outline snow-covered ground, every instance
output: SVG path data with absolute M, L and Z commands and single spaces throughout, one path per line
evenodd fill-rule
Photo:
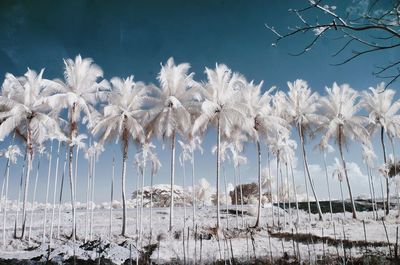
M 389 254 L 387 239 L 392 245 L 390 251 L 394 251 L 398 221 L 396 217 L 397 211 L 393 210 L 384 220 L 387 231 L 387 237 L 382 220 L 374 221 L 371 212 L 358 212 L 358 220 L 351 219 L 351 213 L 346 213 L 346 219 L 341 212 L 334 214 L 332 223 L 329 213 L 324 215 L 324 221 L 318 221 L 318 215 L 311 215 L 311 221 L 307 213 L 299 212 L 300 221 L 295 227 L 296 211 L 292 209 L 291 214 L 267 204 L 262 210 L 262 224 L 260 229 L 247 228 L 255 223 L 255 206 L 245 206 L 245 215 L 236 219 L 234 206 L 228 206 L 232 211 L 226 216 L 225 206 L 221 206 L 223 229 L 216 233 L 214 228 L 216 220 L 216 208 L 209 206 L 196 208 L 195 230 L 193 229 L 192 208 L 186 206 L 186 219 L 184 207 L 175 207 L 174 227 L 172 232 L 168 232 L 169 222 L 169 208 L 154 208 L 151 223 L 153 231 L 150 235 L 150 208 L 144 208 L 142 218 L 144 235 L 140 241 L 135 232 L 141 228 L 135 207 L 128 209 L 127 225 L 128 237 L 121 237 L 122 212 L 120 208 L 113 209 L 111 235 L 109 230 L 110 210 L 99 206 L 93 213 L 93 231 L 90 237 L 89 221 L 86 222 L 86 211 L 82 209 L 77 210 L 77 238 L 76 242 L 68 238 L 71 232 L 71 212 L 63 209 L 60 218 L 60 229 L 58 237 L 58 210 L 55 215 L 54 238 L 49 249 L 48 234 L 43 244 L 43 218 L 44 212 L 41 208 L 34 213 L 30 243 L 28 240 L 29 226 L 24 240 L 13 238 L 16 210 L 7 211 L 5 246 L 1 245 L 0 259 L 27 259 L 36 258 L 46 260 L 48 256 L 52 260 L 61 262 L 75 255 L 79 259 L 95 259 L 99 257 L 110 260 L 116 264 L 121 264 L 126 260 L 139 258 L 138 251 L 149 255 L 152 262 L 161 263 L 176 261 L 185 261 L 210 262 L 223 259 L 228 260 L 234 256 L 237 261 L 253 260 L 255 256 L 262 259 L 279 258 L 286 255 L 299 257 L 303 260 L 314 260 L 326 255 L 346 255 L 340 241 L 344 239 L 354 242 L 354 247 L 345 251 L 353 257 L 362 255 L 366 250 L 361 246 L 365 240 L 363 221 L 364 220 L 367 240 L 370 248 L 378 253 Z M 308 240 L 294 240 L 286 236 L 291 233 L 301 235 L 316 235 Z M 47 235 L 50 229 L 51 209 L 47 217 Z M 327 243 L 329 239 L 339 242 L 338 246 Z M 30 211 L 26 224 L 30 225 Z M 278 211 L 281 226 L 277 227 L 278 219 Z M 327 237 L 323 240 L 317 239 L 322 236 Z M 85 234 L 89 242 L 85 244 Z M 272 219 L 272 210 L 275 215 Z M 3 235 L 1 230 L 1 240 Z

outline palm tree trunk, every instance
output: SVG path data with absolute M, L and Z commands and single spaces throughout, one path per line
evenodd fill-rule
M 240 164 L 238 167 L 238 176 L 239 182 L 240 194 L 241 210 L 241 225 L 243 229 L 244 227 L 244 210 L 243 193 L 243 189 L 241 175 L 240 168 Z
M 174 131 L 173 133 L 171 143 L 171 180 L 170 199 L 170 206 L 169 231 L 172 231 L 173 226 L 174 212 L 174 190 L 175 170 L 175 145 L 176 135 Z
M 34 213 L 36 196 L 37 186 L 38 179 L 39 175 L 40 167 L 41 154 L 38 159 L 38 162 L 36 174 L 34 186 L 34 191 L 32 200 L 30 218 L 30 222 L 28 234 L 28 245 L 30 245 L 31 234 L 33 221 L 33 217 Z
M 27 160 L 27 150 L 26 148 L 24 159 L 24 163 L 22 169 L 19 186 L 18 192 L 17 207 L 15 220 L 14 225 L 14 234 L 13 236 L 16 240 L 17 236 L 17 226 L 19 222 L 19 216 L 20 200 L 22 189 L 23 181 L 25 173 L 25 168 Z
M 385 215 L 388 215 L 389 213 L 390 207 L 389 200 L 390 202 L 389 185 L 389 176 L 387 175 L 385 176 L 386 184 L 386 206 Z M 387 165 L 386 148 L 385 149 L 384 136 L 384 129 L 382 125 L 381 127 L 381 133 L 380 137 L 382 148 L 384 160 L 385 166 Z
M 340 155 L 341 159 L 345 175 L 349 193 L 350 198 L 352 207 L 352 217 L 355 219 L 357 219 L 356 207 L 355 206 L 354 200 L 352 194 L 350 183 L 347 172 L 346 163 L 344 159 L 342 147 L 342 129 L 340 124 L 339 131 L 339 142 L 338 140 Z
M 373 199 L 373 200 L 375 208 L 376 220 L 378 219 L 378 208 L 377 204 L 375 191 L 374 182 L 371 170 L 370 168 L 370 177 L 369 175 L 371 184 Z
M 52 161 L 53 144 L 53 140 L 50 145 L 50 154 L 49 158 L 48 171 L 46 188 L 45 207 L 44 212 L 43 229 L 43 233 L 42 244 L 46 243 L 45 242 L 46 229 L 47 221 L 47 207 L 49 192 L 50 180 Z
M 28 125 L 27 134 L 27 154 L 28 162 L 26 175 L 24 187 L 23 201 L 22 212 L 22 225 L 21 238 L 24 238 L 26 223 L 26 207 L 28 196 L 29 182 L 32 164 L 33 154 L 33 147 L 32 140 L 31 131 L 29 127 L 30 126 L 30 122 L 29 120 L 27 127 Z
M 3 247 L 7 246 L 6 245 L 6 226 L 7 210 L 7 206 L 8 200 L 7 202 L 8 196 L 9 177 L 10 173 L 10 160 L 8 157 L 6 165 L 5 185 L 5 194 L 3 210 Z
M 278 226 L 280 226 L 280 204 L 279 187 L 279 163 L 280 165 L 279 159 L 279 151 L 276 157 L 277 158 L 276 169 L 276 190 L 277 200 L 278 216 Z
M 115 154 L 113 153 L 112 167 L 112 171 L 111 188 L 110 206 L 109 221 L 109 237 L 111 241 L 112 233 L 112 212 L 114 188 L 115 170 Z
M 50 237 L 49 235 L 50 246 L 52 245 L 52 241 L 53 229 L 55 213 L 56 194 L 57 188 L 58 176 L 59 164 L 60 152 L 61 142 L 59 141 L 57 152 L 56 164 L 55 173 L 54 187 L 53 194 L 52 214 L 50 229 Z
M 194 154 L 194 150 L 192 150 L 191 162 L 192 166 L 192 204 L 193 210 L 192 214 L 193 214 L 192 218 L 193 224 L 193 230 L 195 227 L 195 221 L 196 203 L 195 186 L 195 163 Z
M 90 155 L 89 154 L 88 161 L 88 166 L 87 179 L 86 198 L 86 202 L 85 221 L 85 231 L 84 242 L 86 243 L 88 238 L 89 212 L 89 202 L 91 191 L 91 187 L 92 169 L 92 159 Z M 90 144 L 91 146 L 91 143 Z
M 292 180 L 295 197 L 296 209 L 297 220 L 296 218 L 296 224 L 299 224 L 300 219 L 299 216 L 299 210 L 298 199 L 296 186 L 295 181 L 294 175 L 293 168 L 292 164 L 290 164 Z
M 330 189 L 329 179 L 328 174 L 326 158 L 326 154 L 325 151 L 323 155 L 324 157 L 324 165 L 326 180 L 328 192 L 329 202 L 330 209 L 331 221 L 333 220 L 333 214 L 332 203 Z
M 150 242 L 152 239 L 152 218 L 153 214 L 152 216 L 153 206 L 153 177 L 154 179 L 153 170 L 151 173 L 151 177 L 150 192 L 151 190 L 150 195 Z
M 274 214 L 273 199 L 273 193 L 271 169 L 270 151 L 268 150 L 267 154 L 268 158 L 268 170 L 270 179 L 269 186 L 270 195 L 271 203 L 271 211 L 272 221 L 272 225 L 275 226 L 275 218 Z
M 290 188 L 289 175 L 287 162 L 285 162 L 286 177 L 287 191 L 288 208 L 289 213 L 290 223 L 292 223 L 292 212 L 291 203 Z
M 298 125 L 298 130 L 301 142 L 302 149 L 302 153 L 304 164 L 309 182 L 313 193 L 314 198 L 315 198 L 319 216 L 319 220 L 322 221 L 323 219 L 322 213 L 320 205 L 315 189 L 314 184 L 311 178 L 308 165 L 306 152 L 305 150 L 304 137 L 301 125 Z
M 397 162 L 395 149 L 393 139 L 388 133 L 387 135 L 390 141 L 393 155 L 394 169 L 394 177 L 398 176 L 397 175 Z M 399 186 L 396 181 L 396 188 L 395 192 L 396 196 L 396 201 L 398 213 L 397 216 L 400 216 L 400 198 L 398 194 L 399 194 Z
M 72 217 L 72 236 L 74 241 L 76 238 L 76 229 L 75 220 L 76 222 L 75 215 L 76 214 L 75 207 L 75 187 L 74 180 L 73 163 L 74 145 L 72 144 L 72 140 L 76 137 L 77 131 L 77 123 L 75 120 L 74 115 L 75 117 L 75 112 L 76 104 L 74 103 L 71 109 L 70 116 L 70 134 L 69 141 L 70 139 L 69 158 L 69 173 L 70 189 L 71 195 Z
M 69 152 L 67 148 L 66 152 L 66 156 L 64 161 L 62 178 L 61 179 L 60 191 L 59 198 L 58 216 L 57 239 L 58 238 L 59 240 L 60 236 L 61 216 L 62 200 L 64 187 L 64 183 L 66 172 L 66 166 Z
M 235 165 L 234 170 L 234 191 L 235 205 L 235 209 L 236 225 L 237 230 L 239 227 L 238 209 L 238 199 L 237 178 L 237 168 Z
M 229 229 L 229 215 L 228 198 L 228 194 L 227 186 L 226 173 L 224 164 L 223 162 L 222 168 L 224 180 L 225 196 L 225 204 L 226 216 L 226 229 Z
M 184 228 L 186 228 L 187 211 L 186 206 L 186 194 L 185 190 L 186 186 L 185 179 L 186 181 L 186 168 L 185 164 L 186 165 L 185 161 L 183 161 L 182 169 L 183 171 L 183 199 L 184 215 Z
M 216 194 L 217 212 L 217 219 L 216 228 L 219 229 L 220 227 L 220 211 L 219 192 L 219 186 L 220 168 L 220 121 L 218 116 L 217 127 L 217 161 L 216 184 Z
M 280 169 L 281 185 L 281 196 L 283 201 L 282 205 L 283 204 L 284 221 L 284 226 L 286 226 L 286 201 L 287 197 L 286 199 L 285 188 L 285 184 L 282 171 L 282 165 L 280 165 Z
M 142 172 L 141 189 L 141 200 L 140 217 L 140 225 L 139 236 L 140 246 L 142 246 L 143 230 L 143 213 L 144 201 L 143 203 L 144 195 L 143 197 L 144 189 L 145 172 L 146 168 L 146 156 L 148 156 L 144 154 L 143 157 L 143 167 Z
M 373 196 L 371 180 L 371 172 L 369 167 L 366 163 L 367 177 L 368 175 L 368 181 L 370 193 L 371 202 L 372 206 L 373 215 L 375 220 L 377 220 L 375 205 L 375 202 Z
M 258 196 L 259 194 L 258 203 L 258 208 L 257 217 L 255 225 L 255 227 L 259 227 L 260 223 L 261 211 L 262 197 L 261 170 L 261 152 L 260 143 L 258 139 L 257 139 L 256 143 L 257 151 L 257 165 L 258 183 Z
M 122 196 L 123 210 L 122 229 L 121 235 L 125 237 L 126 235 L 126 201 L 125 188 L 126 168 L 126 161 L 128 157 L 128 133 L 126 129 L 125 129 L 123 133 L 123 157 L 122 176 Z
M 340 185 L 340 189 L 342 201 L 343 213 L 345 219 L 345 211 L 346 213 L 345 207 L 345 203 L 343 194 L 342 181 L 339 180 Z
M 90 230 L 89 232 L 90 236 L 90 240 L 92 240 L 93 233 L 93 229 L 94 217 L 93 218 L 95 204 L 94 201 L 94 194 L 95 188 L 94 190 L 96 171 L 96 152 L 94 152 L 92 159 L 92 174 L 91 193 L 91 210 L 90 215 L 91 213 L 90 220 Z
M 75 196 L 74 189 L 75 185 L 74 185 L 73 166 L 73 157 L 74 147 L 72 146 L 70 146 L 69 151 L 69 176 L 70 186 L 71 196 L 72 216 L 72 233 L 73 241 L 76 237 L 75 222 Z

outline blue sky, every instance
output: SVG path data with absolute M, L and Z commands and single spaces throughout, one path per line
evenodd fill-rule
M 348 83 L 357 90 L 365 89 L 381 81 L 371 75 L 375 65 L 386 62 L 395 56 L 396 50 L 366 56 L 342 66 L 330 66 L 340 60 L 330 57 L 338 48 L 339 42 L 330 37 L 324 39 L 309 53 L 297 57 L 289 56 L 289 52 L 300 51 L 304 44 L 304 37 L 288 39 L 275 47 L 271 46 L 276 37 L 263 25 L 267 23 L 283 30 L 297 23 L 296 17 L 288 13 L 288 9 L 303 6 L 307 1 L 163 1 L 15 1 L 7 0 L 0 2 L 0 77 L 7 72 L 22 76 L 27 67 L 38 70 L 45 68 L 45 78 L 62 77 L 63 66 L 61 58 L 74 58 L 77 54 L 94 59 L 103 69 L 107 79 L 116 76 L 124 77 L 133 74 L 135 79 L 149 83 L 157 83 L 156 76 L 160 68 L 160 63 L 173 56 L 176 62 L 189 62 L 197 80 L 204 80 L 204 66 L 213 67 L 216 62 L 226 64 L 235 71 L 242 72 L 249 80 L 264 81 L 264 89 L 274 85 L 286 92 L 286 82 L 301 78 L 307 80 L 312 88 L 323 95 L 325 86 L 331 86 L 332 82 Z M 107 150 L 100 158 L 97 168 L 95 199 L 99 201 L 108 200 L 111 171 L 111 158 L 114 150 L 117 161 L 117 199 L 119 199 L 120 147 L 116 145 L 107 145 Z M 215 186 L 215 157 L 209 152 L 214 143 L 215 133 L 211 128 L 204 141 L 205 155 L 197 158 L 197 178 L 205 177 Z M 315 141 L 307 145 L 319 196 L 327 199 L 321 167 L 320 154 L 311 150 Z M 169 183 L 169 157 L 168 142 L 162 150 L 162 143 L 156 141 L 163 166 L 154 182 Z M 255 160 L 253 144 L 249 143 L 245 153 L 249 159 L 249 164 L 243 167 L 242 172 L 246 182 L 255 180 Z M 86 172 L 86 160 L 81 157 L 78 180 L 78 200 L 85 199 Z M 356 194 L 367 193 L 367 181 L 355 167 L 352 182 Z M 136 176 L 135 169 L 131 166 L 135 150 L 133 145 L 130 149 L 127 190 L 133 192 Z M 354 144 L 349 147 L 348 159 L 359 164 L 361 170 L 365 170 L 360 160 L 359 146 Z M 47 174 L 46 161 L 42 161 L 42 169 L 39 181 L 39 200 L 44 200 L 44 187 Z M 18 165 L 12 169 L 11 196 L 16 197 L 20 169 Z M 338 10 L 343 10 L 356 5 L 356 1 L 337 1 Z M 331 180 L 335 196 L 339 196 L 337 181 Z M 181 183 L 181 168 L 177 163 L 177 184 Z M 227 165 L 229 182 L 233 183 L 231 165 Z M 299 162 L 298 184 L 304 183 Z M 333 163 L 333 155 L 328 156 L 328 165 Z M 4 169 L 5 161 L 1 160 L 0 169 Z M 1 149 L 7 146 L 4 142 L 0 144 Z

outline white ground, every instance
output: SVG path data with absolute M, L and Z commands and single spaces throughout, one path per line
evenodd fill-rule
M 109 234 L 109 209 L 99 208 L 94 210 L 93 234 L 92 239 L 101 241 L 100 249 L 106 246 L 105 250 L 99 255 L 96 250 L 85 250 L 82 246 L 85 236 L 85 209 L 79 209 L 77 213 L 77 223 L 78 239 L 76 243 L 65 237 L 71 233 L 71 213 L 67 211 L 61 211 L 61 221 L 60 236 L 57 240 L 58 210 L 56 214 L 54 232 L 55 238 L 51 246 L 50 259 L 61 261 L 70 257 L 75 253 L 79 259 L 94 259 L 100 255 L 104 258 L 111 259 L 115 264 L 120 264 L 130 257 L 137 259 L 136 247 L 140 248 L 136 235 L 137 223 L 135 207 L 128 209 L 127 229 L 129 238 L 119 236 L 122 222 L 122 209 L 113 209 L 113 220 L 112 235 Z M 226 232 L 226 238 L 223 232 L 219 233 L 219 241 L 215 235 L 210 239 L 202 239 L 202 245 L 201 256 L 202 262 L 212 262 L 219 259 L 229 259 L 232 255 L 230 244 L 231 242 L 234 258 L 243 260 L 254 259 L 254 253 L 259 258 L 282 257 L 284 252 L 290 255 L 294 255 L 293 244 L 291 240 L 286 241 L 269 235 L 266 223 L 275 232 L 281 232 L 296 233 L 293 223 L 296 217 L 295 209 L 291 216 L 280 209 L 280 220 L 283 224 L 286 219 L 286 225 L 282 225 L 280 229 L 272 227 L 271 206 L 266 206 L 263 210 L 262 229 L 254 232 L 254 250 L 250 234 L 243 231 L 236 230 L 236 216 L 231 214 L 228 217 L 230 230 Z M 150 241 L 150 208 L 145 208 L 143 212 L 143 220 L 144 236 L 142 242 L 143 246 L 160 241 L 159 248 L 152 253 L 151 260 L 157 263 L 162 263 L 177 260 L 183 261 L 184 257 L 182 236 L 176 239 L 175 235 L 183 230 L 184 226 L 189 227 L 190 233 L 189 241 L 185 241 L 185 255 L 187 260 L 194 261 L 196 247 L 196 262 L 200 261 L 200 240 L 195 241 L 192 220 L 192 209 L 189 205 L 186 210 L 187 217 L 185 222 L 183 207 L 176 207 L 175 212 L 173 233 L 168 233 L 169 215 L 169 208 L 153 208 L 152 228 L 153 227 L 152 239 Z M 343 228 L 347 239 L 354 241 L 364 241 L 364 232 L 362 220 L 365 221 L 367 241 L 372 242 L 388 242 L 382 221 L 373 220 L 371 212 L 360 212 L 357 220 L 353 220 L 350 213 L 346 213 L 346 219 L 343 218 L 343 213 L 334 214 L 334 222 L 330 221 L 330 214 L 324 214 L 324 221 L 317 221 L 317 215 L 311 215 L 311 222 L 306 212 L 300 212 L 300 221 L 297 227 L 297 233 L 311 234 L 322 236 L 322 228 L 325 236 L 333 238 L 343 238 Z M 43 221 L 44 210 L 38 210 L 34 213 L 31 243 L 27 240 L 13 239 L 14 222 L 16 211 L 7 211 L 6 234 L 6 245 L 3 247 L 3 213 L 0 213 L 0 259 L 28 259 L 42 255 L 45 261 L 49 244 L 49 237 L 42 245 Z M 316 259 L 324 254 L 343 255 L 343 249 L 320 243 L 316 244 L 311 243 L 299 245 L 302 260 Z M 201 207 L 196 210 L 197 233 L 205 235 L 212 233 L 216 220 L 216 211 L 214 207 Z M 392 210 L 391 214 L 384 219 L 390 242 L 394 244 L 396 240 L 396 227 L 398 226 L 397 211 Z M 255 221 L 255 216 L 245 215 L 243 222 L 245 227 L 253 225 Z M 350 253 L 354 257 L 362 254 L 364 250 L 359 248 L 353 248 Z M 225 229 L 227 223 L 226 214 L 222 213 L 221 223 Z M 51 209 L 48 213 L 47 233 L 50 229 Z M 384 246 L 374 250 L 384 253 L 390 251 Z M 244 209 L 254 214 L 254 207 L 248 206 Z M 278 209 L 274 207 L 275 215 L 274 220 L 276 225 Z M 238 224 L 242 229 L 242 220 L 239 215 Z M 28 214 L 27 226 L 30 222 L 30 214 Z M 334 234 L 333 222 L 337 233 Z M 26 233 L 27 238 L 29 231 L 29 226 Z M 235 205 L 229 207 L 235 210 Z M 382 211 L 379 216 L 384 216 Z M 226 208 L 222 205 L 221 210 Z

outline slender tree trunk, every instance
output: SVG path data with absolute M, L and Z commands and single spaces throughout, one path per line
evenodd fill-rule
M 292 164 L 290 164 L 292 180 L 294 191 L 295 196 L 296 210 L 297 219 L 296 220 L 296 224 L 299 224 L 300 219 L 299 216 L 299 210 L 298 199 L 296 186 L 295 181 L 294 175 L 293 168 Z
M 375 191 L 374 182 L 371 170 L 370 168 L 370 179 L 372 191 L 373 200 L 375 208 L 376 220 L 378 219 L 378 208 L 376 198 Z
M 24 187 L 23 201 L 22 212 L 22 225 L 21 238 L 24 238 L 26 225 L 26 217 L 27 219 L 26 210 L 26 206 L 28 198 L 29 183 L 33 157 L 33 148 L 32 137 L 30 127 L 30 120 L 27 125 L 27 154 L 28 162 L 26 175 Z
M 326 154 L 325 151 L 323 155 L 324 157 L 324 165 L 326 180 L 328 192 L 329 202 L 330 209 L 331 221 L 333 220 L 333 213 L 332 204 L 330 188 L 328 173 L 327 166 L 326 158 Z
M 372 206 L 373 215 L 375 220 L 377 220 L 375 205 L 375 202 L 373 196 L 371 180 L 371 172 L 369 167 L 366 163 L 367 177 L 368 175 L 368 181 L 370 193 L 370 195 Z
M 258 203 L 258 208 L 257 217 L 255 225 L 255 227 L 259 227 L 260 226 L 262 199 L 262 193 L 261 174 L 261 152 L 260 143 L 258 139 L 257 139 L 256 143 L 257 151 L 257 165 L 258 183 L 258 196 L 259 194 Z
M 89 203 L 91 191 L 91 187 L 92 169 L 92 158 L 89 153 L 88 160 L 88 166 L 87 179 L 86 198 L 86 202 L 85 221 L 85 231 L 84 242 L 86 243 L 88 238 L 89 220 Z M 91 146 L 91 140 L 89 145 Z
M 220 214 L 219 187 L 220 168 L 220 125 L 220 121 L 218 116 L 217 127 L 217 162 L 216 186 L 216 193 L 217 211 L 217 219 L 216 228 L 219 229 L 220 227 Z M 243 200 L 243 198 L 240 199 Z
M 94 201 L 94 195 L 95 187 L 94 189 L 95 184 L 96 168 L 96 152 L 94 152 L 92 159 L 92 174 L 91 193 L 91 209 L 90 215 L 91 213 L 90 220 L 90 230 L 89 232 L 90 236 L 90 240 L 92 240 L 93 233 L 93 229 L 94 217 L 93 218 L 95 204 Z
M 286 177 L 287 191 L 288 208 L 289 213 L 290 223 L 292 223 L 292 211 L 291 204 L 290 187 L 289 174 L 287 162 L 285 162 Z
M 342 147 L 342 135 L 342 129 L 340 124 L 338 135 L 339 133 L 339 142 L 338 140 L 340 155 L 342 162 L 343 167 L 346 179 L 346 181 L 348 188 L 350 198 L 352 207 L 352 217 L 357 220 L 357 216 L 355 204 L 352 193 L 350 183 L 347 172 L 346 163 L 344 159 Z
M 143 195 L 144 191 L 144 184 L 145 176 L 146 164 L 147 154 L 144 154 L 143 152 L 143 164 L 141 186 L 141 199 L 140 218 L 140 225 L 139 236 L 140 246 L 142 246 L 143 230 L 143 210 L 144 204 L 143 199 L 144 199 Z
M 269 182 L 269 186 L 271 201 L 271 209 L 272 223 L 274 227 L 275 225 L 275 219 L 273 203 L 273 187 L 272 182 L 271 167 L 270 152 L 269 149 L 267 154 L 268 158 L 268 168 L 269 174 L 271 181 Z
M 72 140 L 76 137 L 77 133 L 77 123 L 75 119 L 76 104 L 74 103 L 71 109 L 70 116 L 70 134 L 69 141 L 70 139 L 69 156 L 69 166 L 68 164 L 69 170 L 70 192 L 71 192 L 72 220 L 72 235 L 74 242 L 76 238 L 76 227 L 75 220 L 76 222 L 75 214 L 76 216 L 75 201 L 75 187 L 74 180 L 73 163 L 74 145 L 72 144 Z
M 10 160 L 8 157 L 6 165 L 5 184 L 5 194 L 3 210 L 3 247 L 7 246 L 6 245 L 6 224 L 7 216 L 8 190 L 9 183 L 10 167 Z
M 278 217 L 278 227 L 279 227 L 281 223 L 280 220 L 280 204 L 279 187 L 279 167 L 280 163 L 279 154 L 279 150 L 278 153 L 276 157 L 277 158 L 276 169 L 276 175 L 277 173 L 276 180 L 276 191 L 277 199 Z
M 284 222 L 284 226 L 286 226 L 286 199 L 285 188 L 285 184 L 283 175 L 282 170 L 282 165 L 280 165 L 280 169 L 281 185 L 281 196 L 283 201 L 282 205 L 283 203 Z
M 244 209 L 243 194 L 243 190 L 242 181 L 241 177 L 240 166 L 238 166 L 239 185 L 240 191 L 240 195 L 241 201 L 240 199 L 241 205 L 241 225 L 243 229 L 244 227 Z
M 52 213 L 50 229 L 50 237 L 49 235 L 50 246 L 52 245 L 52 241 L 53 229 L 55 213 L 56 194 L 57 189 L 58 177 L 59 164 L 60 152 L 61 142 L 59 141 L 57 152 L 56 165 L 55 172 L 55 176 L 53 194 Z
M 26 147 L 26 150 L 24 158 L 24 163 L 22 169 L 19 186 L 18 193 L 17 205 L 16 216 L 14 226 L 14 237 L 16 240 L 17 236 L 17 226 L 19 222 L 19 217 L 20 203 L 20 199 L 22 191 L 23 181 L 25 174 L 25 168 L 27 161 L 27 154 L 28 152 Z
M 111 188 L 110 206 L 109 221 L 109 237 L 111 241 L 112 235 L 112 212 L 114 188 L 115 170 L 115 154 L 113 153 L 112 167 L 112 171 Z
M 386 186 L 386 206 L 385 215 L 388 215 L 390 210 L 390 202 L 389 185 L 389 176 L 387 175 L 385 176 Z M 381 134 L 380 136 L 383 154 L 385 167 L 387 165 L 386 148 L 385 149 L 384 136 L 384 129 L 382 125 L 381 128 Z
M 89 227 L 88 229 L 89 217 L 89 200 L 91 192 L 90 191 L 91 187 L 92 171 L 92 159 L 90 155 L 89 154 L 88 161 L 88 170 L 87 174 L 86 191 L 86 201 L 85 220 L 85 244 L 87 241 L 88 237 L 88 233 Z M 92 143 L 89 143 L 89 147 L 91 144 Z
M 39 177 L 40 165 L 41 155 L 39 155 L 37 168 L 35 180 L 34 186 L 34 190 L 31 207 L 30 220 L 28 235 L 28 245 L 30 245 L 31 234 L 33 221 L 33 217 L 35 206 L 36 195 L 38 178 Z
M 77 190 L 78 174 L 78 166 L 79 162 L 78 164 L 79 158 L 79 151 L 80 149 L 78 145 L 76 149 L 75 161 L 74 178 L 74 182 L 75 184 L 74 189 L 75 193 L 75 197 L 77 197 Z
M 183 199 L 184 215 L 184 228 L 186 228 L 187 211 L 186 206 L 186 194 L 185 190 L 186 186 L 185 179 L 186 181 L 186 164 L 184 160 L 183 162 L 182 168 L 183 172 L 183 193 L 184 191 L 183 196 L 184 194 Z
M 150 191 L 151 189 L 150 198 L 150 240 L 152 240 L 152 220 L 153 214 L 152 216 L 153 206 L 153 177 L 154 179 L 153 170 L 151 173 L 151 184 Z
M 319 216 L 319 220 L 322 221 L 323 219 L 322 213 L 320 205 L 315 189 L 313 181 L 311 178 L 309 170 L 306 152 L 305 150 L 304 137 L 301 125 L 298 125 L 298 130 L 301 142 L 302 149 L 302 153 L 304 164 L 309 182 L 313 193 L 314 198 L 315 198 Z
M 43 233 L 42 244 L 46 243 L 45 242 L 46 231 L 47 223 L 47 208 L 49 192 L 50 182 L 51 171 L 53 150 L 53 140 L 50 145 L 50 152 L 48 168 L 47 182 L 46 187 L 45 206 L 44 212 L 43 229 Z
M 66 173 L 66 165 L 68 160 L 68 156 L 69 152 L 67 148 L 66 149 L 66 156 L 64 161 L 62 178 L 61 179 L 60 191 L 59 198 L 58 217 L 57 237 L 59 240 L 60 236 L 61 216 L 62 202 L 64 186 L 64 182 Z
M 227 192 L 228 194 L 227 185 L 226 175 L 225 166 L 223 162 L 222 168 L 224 180 L 225 196 L 225 204 L 226 215 L 225 213 L 226 219 L 226 229 L 229 229 L 229 212 L 228 201 L 228 197 Z
M 345 211 L 346 213 L 345 206 L 345 202 L 343 194 L 342 181 L 339 180 L 340 185 L 340 189 L 342 201 L 343 213 L 345 219 Z
M 123 133 L 123 157 L 122 176 L 122 196 L 123 210 L 122 229 L 121 235 L 125 237 L 126 235 L 126 201 L 125 188 L 126 168 L 126 161 L 128 157 L 128 133 L 126 129 L 125 129 Z
M 170 206 L 169 231 L 172 231 L 174 221 L 174 190 L 175 170 L 175 145 L 176 135 L 174 131 L 173 133 L 171 143 L 171 180 L 170 199 Z
M 234 189 L 235 205 L 235 210 L 236 222 L 236 226 L 237 230 L 239 228 L 239 224 L 238 209 L 238 199 L 237 178 L 237 168 L 235 165 L 234 170 Z
M 385 196 L 383 185 L 382 177 L 380 177 L 379 180 L 380 180 L 380 184 L 381 194 L 382 202 L 383 206 L 384 214 L 386 213 L 386 209 Z
M 397 162 L 395 149 L 393 140 L 393 136 L 392 138 L 389 134 L 387 135 L 390 141 L 393 154 L 394 166 L 394 177 L 398 176 L 397 175 Z M 399 186 L 397 182 L 396 183 L 396 191 L 395 189 L 396 198 L 397 210 L 398 212 L 397 217 L 399 217 L 400 215 L 400 203 L 399 190 Z
M 194 150 L 192 150 L 191 162 L 192 166 L 192 198 L 193 214 L 192 218 L 193 226 L 193 230 L 195 227 L 195 223 L 196 203 L 195 186 L 195 167 Z

